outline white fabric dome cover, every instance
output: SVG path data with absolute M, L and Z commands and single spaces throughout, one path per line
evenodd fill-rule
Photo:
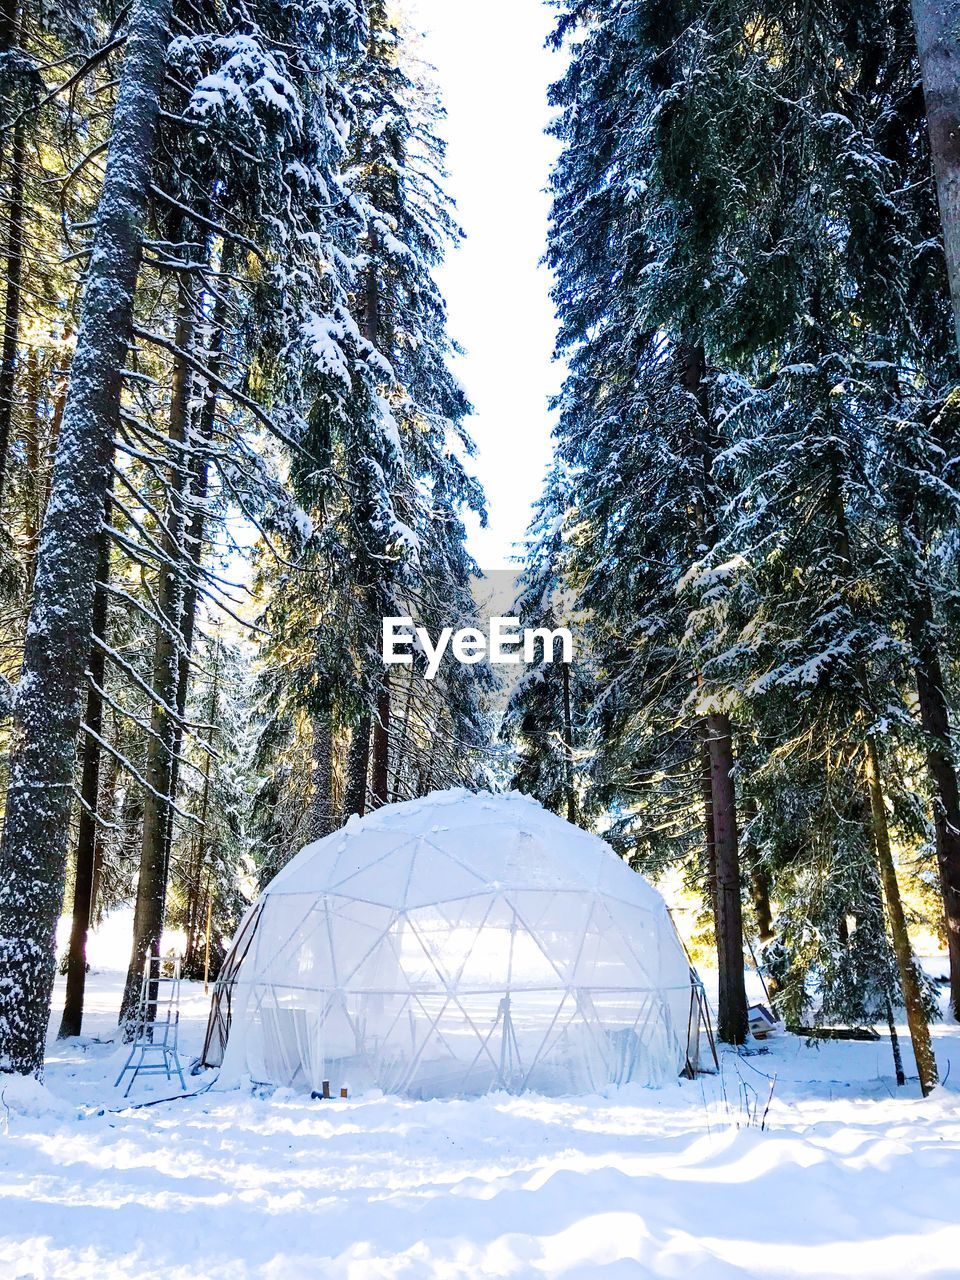
M 216 986 L 204 1054 L 209 1066 L 222 1061 L 222 1075 L 319 1091 L 324 1080 L 353 1093 L 372 1087 L 416 1097 L 475 1094 L 493 1090 L 581 1093 L 632 1080 L 655 1085 L 675 1078 L 695 1053 L 698 1032 L 689 965 L 662 897 L 605 844 L 517 793 L 498 795 L 457 790 L 381 808 L 301 850 L 272 881 L 245 916 Z

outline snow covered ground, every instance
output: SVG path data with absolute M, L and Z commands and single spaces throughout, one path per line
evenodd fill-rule
M 411 1278 L 562 1277 L 566 1280 L 639 1280 L 643 1277 L 871 1277 L 960 1277 L 960 1027 L 941 1024 L 934 1033 L 944 1087 L 923 1103 L 915 1082 L 896 1090 L 888 1043 L 835 1043 L 817 1048 L 783 1035 L 755 1056 L 723 1055 L 722 1075 L 651 1091 L 631 1086 L 607 1097 L 558 1098 L 491 1096 L 480 1100 L 412 1103 L 378 1096 L 323 1103 L 287 1093 L 218 1092 L 131 1110 L 112 1086 L 124 1052 L 111 1042 L 122 975 L 102 970 L 91 975 L 86 1037 L 51 1047 L 46 1086 L 8 1084 L 0 1112 L 0 1277 L 195 1280 L 262 1280 Z M 186 1060 L 199 1048 L 207 1006 L 199 987 L 185 990 L 182 1038 Z M 176 1092 L 158 1082 L 136 1082 L 130 1103 Z M 765 1129 L 758 1127 L 775 1076 Z

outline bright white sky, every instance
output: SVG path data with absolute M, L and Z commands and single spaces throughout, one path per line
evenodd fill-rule
M 548 201 L 544 190 L 557 143 L 543 134 L 549 115 L 546 86 L 561 73 L 560 57 L 543 48 L 553 18 L 541 0 L 412 0 L 404 7 L 415 27 L 424 31 L 422 54 L 433 66 L 447 111 L 449 188 L 468 239 L 450 255 L 439 280 L 448 302 L 451 332 L 467 352 L 455 369 L 476 410 L 469 425 L 479 448 L 474 468 L 486 491 L 490 518 L 487 530 L 471 527 L 470 547 L 482 570 L 506 567 L 525 529 L 550 456 L 549 395 L 559 387 L 560 371 L 550 363 L 556 325 L 549 297 L 549 272 L 538 264 L 545 247 Z

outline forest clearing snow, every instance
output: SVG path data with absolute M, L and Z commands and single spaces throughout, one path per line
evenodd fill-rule
M 631 1085 L 602 1097 L 491 1096 L 471 1101 L 411 1102 L 377 1095 L 324 1103 L 288 1092 L 221 1091 L 127 1111 L 113 1081 L 126 1055 L 112 1037 L 123 975 L 103 970 L 90 975 L 86 1037 L 51 1045 L 45 1085 L 8 1083 L 0 1110 L 0 1277 L 195 1280 L 393 1279 L 456 1280 L 480 1277 L 562 1277 L 566 1280 L 640 1280 L 648 1276 L 724 1280 L 728 1277 L 960 1277 L 960 1029 L 950 1022 L 933 1028 L 943 1085 L 924 1103 L 914 1080 L 896 1090 L 887 1040 L 812 1045 L 781 1035 L 760 1055 L 722 1054 L 722 1074 L 651 1091 Z M 207 1009 L 201 986 L 184 989 L 182 1044 L 185 1064 L 199 1050 Z M 129 1103 L 170 1096 L 177 1089 L 154 1079 L 135 1082 Z M 63 999 L 58 985 L 54 1031 Z M 199 1088 L 213 1072 L 189 1081 Z

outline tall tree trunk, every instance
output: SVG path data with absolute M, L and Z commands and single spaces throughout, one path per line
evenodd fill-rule
M 717 945 L 719 974 L 718 1035 L 725 1043 L 743 1044 L 749 1032 L 744 978 L 743 935 L 738 837 L 733 767 L 732 732 L 729 719 L 724 713 L 712 713 L 706 717 L 713 800 L 713 819 L 716 855 L 717 893 Z
M 367 227 L 368 245 L 367 251 L 369 262 L 365 280 L 363 328 L 365 337 L 372 347 L 378 348 L 380 333 L 380 308 L 376 258 L 379 242 L 375 226 L 371 223 Z
M 26 413 L 24 436 L 25 453 L 24 462 L 25 479 L 23 499 L 23 556 L 27 599 L 32 591 L 34 572 L 43 512 L 41 505 L 42 493 L 42 475 L 44 468 L 44 450 L 42 419 L 43 378 L 39 354 L 34 347 L 27 352 L 25 385 Z
M 377 702 L 377 713 L 372 725 L 372 757 L 370 771 L 370 800 L 372 807 L 380 807 L 388 802 L 389 717 L 390 709 L 389 673 L 385 671 Z M 372 222 L 367 225 L 367 252 L 369 262 L 365 278 L 363 328 L 365 338 L 374 349 L 379 349 L 380 333 L 380 305 L 376 258 L 379 238 Z
M 0 352 L 0 497 L 6 482 L 7 464 L 12 428 L 21 303 L 24 241 L 25 123 L 21 120 L 14 126 L 10 159 L 10 185 L 6 251 L 6 293 L 4 305 L 2 348 Z
M 703 821 L 704 847 L 706 859 L 708 901 L 713 917 L 715 932 L 717 928 L 717 890 L 716 837 L 714 823 L 712 774 L 707 725 L 706 721 L 702 721 L 699 760 L 699 771 L 701 798 L 703 809 Z
M 39 549 L 39 537 L 49 501 L 52 481 L 52 469 L 51 460 L 56 456 L 69 387 L 69 373 L 65 369 L 58 379 L 58 386 L 53 398 L 53 409 L 45 456 L 37 476 L 38 508 L 38 520 L 37 543 L 33 551 L 29 572 L 31 587 L 35 576 L 36 564 L 36 556 Z M 65 326 L 64 339 L 69 338 L 69 320 Z
M 390 734 L 390 687 L 388 674 L 384 673 L 383 680 L 378 697 L 376 718 L 373 725 L 373 737 L 371 779 L 371 800 L 373 807 L 379 807 L 388 803 L 388 765 Z
M 85 988 L 87 940 L 92 910 L 98 826 L 97 821 L 101 751 L 100 740 L 103 729 L 103 700 L 100 690 L 104 687 L 105 653 L 98 641 L 106 638 L 108 597 L 107 587 L 110 565 L 110 537 L 105 527 L 101 534 L 92 619 L 94 642 L 90 647 L 89 668 L 91 678 L 88 687 L 84 720 L 87 730 L 84 737 L 80 796 L 81 802 L 75 860 L 75 875 L 70 938 L 68 947 L 65 1003 L 58 1038 L 81 1035 Z M 109 523 L 111 511 L 109 490 L 104 509 L 104 525 Z
M 949 718 L 940 659 L 932 631 L 933 623 L 931 599 L 925 589 L 919 595 L 911 621 L 911 638 L 916 660 L 915 675 L 921 720 L 927 741 L 927 767 L 934 793 L 934 826 L 950 968 L 950 1004 L 956 1018 L 960 1021 L 960 790 L 952 756 Z
M 864 822 L 868 848 L 874 851 L 873 865 L 866 869 L 867 884 L 863 885 L 866 910 L 868 914 L 872 909 L 884 930 L 885 937 L 888 918 L 879 863 L 876 853 L 872 800 L 868 789 L 863 793 Z M 896 993 L 892 981 L 884 981 L 884 1012 L 890 1036 L 890 1044 L 897 1086 L 902 1088 L 906 1083 L 898 1034 L 894 1019 L 893 998 Z M 851 933 L 847 915 L 841 915 L 838 921 L 838 934 L 844 949 L 850 945 Z
M 409 742 L 409 726 L 414 690 L 415 675 L 412 667 L 410 667 L 405 691 L 404 710 L 397 742 L 393 779 L 390 794 L 391 802 L 397 802 L 401 797 L 401 785 L 402 773 L 407 754 Z
M 756 841 L 752 834 L 748 837 L 745 831 L 742 843 L 742 859 L 748 873 L 751 897 L 761 947 L 773 939 L 774 931 L 770 897 L 771 879 L 769 870 L 762 858 Z M 765 992 L 773 1009 L 776 1013 L 778 988 L 775 978 L 765 970 L 761 957 L 753 956 Z M 747 832 L 757 817 L 757 808 L 753 799 L 745 799 L 742 808 Z
M 906 1012 L 923 1096 L 928 1095 L 937 1083 L 938 1073 L 922 999 L 920 984 L 910 942 L 891 850 L 877 746 L 873 734 L 867 734 L 864 752 L 864 774 L 869 795 L 874 839 L 893 944 L 899 970 Z
M 211 767 L 211 752 L 207 751 L 204 756 L 200 819 L 200 824 L 196 840 L 196 853 L 192 871 L 188 909 L 187 942 L 184 959 L 184 968 L 189 973 L 192 969 L 196 954 L 198 928 L 200 921 L 201 891 L 207 859 L 207 830 L 209 811 Z M 221 647 L 218 639 L 215 655 L 206 719 L 208 724 L 214 724 L 219 699 Z M 207 896 L 209 897 L 209 870 L 207 870 Z
M 752 850 L 748 859 L 751 893 L 761 943 L 766 943 L 774 937 L 773 921 L 770 897 L 770 880 L 768 872 Z
M 770 876 L 767 868 L 762 861 L 755 840 L 745 838 L 743 842 L 744 861 L 748 870 L 752 902 L 761 943 L 767 943 L 774 935 L 772 913 L 770 899 Z M 752 801 L 745 801 L 743 807 L 744 819 L 748 828 L 757 817 L 756 804 Z
M 876 854 L 893 946 L 897 962 L 922 1093 L 926 1096 L 937 1083 L 937 1069 L 897 880 L 889 837 L 879 752 L 875 736 L 869 731 L 867 713 L 861 712 L 859 722 L 864 730 L 862 738 L 863 766 Z M 849 533 L 840 469 L 834 459 L 827 502 L 835 523 L 839 553 L 848 566 L 851 577 L 855 577 L 853 550 Z M 857 669 L 863 708 L 870 706 L 868 670 L 861 660 Z
M 146 956 L 159 954 L 165 908 L 169 851 L 172 839 L 180 735 L 179 693 L 183 627 L 185 506 L 190 470 L 183 450 L 190 436 L 189 425 L 193 378 L 185 359 L 174 357 L 168 437 L 173 447 L 163 528 L 159 542 L 166 561 L 160 568 L 157 596 L 158 624 L 154 644 L 152 686 L 154 697 L 144 771 L 146 782 L 140 863 L 134 918 L 133 943 L 119 1019 L 128 1025 L 136 1010 Z M 196 325 L 195 300 L 190 289 L 182 285 L 176 332 L 176 347 L 185 352 L 192 350 Z
M 707 750 L 709 754 L 716 875 L 716 934 L 719 980 L 718 1036 L 723 1042 L 742 1044 L 749 1033 L 744 972 L 742 910 L 732 731 L 728 715 L 714 711 L 705 717 Z M 701 419 L 697 441 L 702 475 L 700 491 L 694 498 L 695 538 L 704 546 L 712 545 L 716 537 L 713 516 L 713 461 L 716 445 L 706 384 L 706 362 L 703 344 L 686 337 L 680 346 L 681 376 L 684 386 L 696 404 Z
M 180 758 L 192 667 L 192 657 L 205 537 L 209 483 L 209 447 L 215 430 L 218 396 L 216 389 L 210 383 L 205 387 L 197 427 L 190 433 L 191 454 L 189 464 L 189 499 L 184 504 L 184 511 L 190 509 L 183 540 L 183 555 L 191 574 L 183 588 L 179 628 L 179 646 L 176 701 L 176 718 L 173 728 L 170 788 L 171 801 L 164 830 L 163 864 L 165 886 L 169 875 L 174 832 L 173 803 L 178 791 Z M 227 308 L 227 294 L 225 284 L 218 295 L 211 322 L 212 342 L 207 363 L 215 376 L 220 373 Z M 219 687 L 220 643 L 218 638 L 211 697 L 217 699 Z M 220 274 L 226 281 L 232 266 L 232 251 L 227 245 L 221 261 Z M 207 715 L 207 724 L 213 724 L 213 712 Z
M 82 317 L 38 561 L 35 592 L 16 704 L 5 823 L 0 853 L 0 1070 L 42 1076 L 44 1043 L 55 971 L 55 932 L 63 898 L 70 803 L 85 665 L 87 660 L 102 519 L 125 361 L 132 330 L 134 295 L 142 250 L 165 57 L 170 0 L 135 0 L 129 21 L 126 52 L 83 301 Z
M 197 952 L 198 925 L 202 880 L 201 840 L 197 833 L 193 841 L 193 846 L 188 870 L 187 901 L 185 916 L 185 931 L 186 939 L 184 948 L 182 970 L 185 976 L 192 976 Z
M 186 940 L 183 958 L 183 973 L 189 977 L 193 972 L 196 956 L 202 892 L 204 861 L 204 843 L 202 830 L 193 833 L 192 845 L 187 874 L 187 900 L 185 916 L 185 926 Z M 201 806 L 202 810 L 201 823 L 205 822 L 206 809 L 209 801 L 209 771 L 210 759 L 209 754 L 205 755 Z
M 912 9 L 923 84 L 928 130 L 942 226 L 949 287 L 954 317 L 957 346 L 960 353 L 960 0 L 913 0 Z
M 897 1030 L 894 1017 L 892 1004 L 888 996 L 886 1003 L 886 1018 L 890 1036 L 891 1048 L 894 1064 L 896 1084 L 900 1087 L 905 1086 L 906 1080 Z
M 205 905 L 204 956 L 203 994 L 208 995 L 210 978 L 214 893 L 209 870 L 206 879 L 206 886 L 204 900 Z
M 309 840 L 317 840 L 330 833 L 334 828 L 333 775 L 333 727 L 331 710 L 325 709 L 314 716 L 312 722 L 313 737 L 312 750 L 313 763 L 312 774 L 313 791 L 309 819 Z
M 574 747 L 569 663 L 561 663 L 563 699 L 563 738 L 564 760 L 564 780 L 566 795 L 567 821 L 576 825 L 578 818 L 574 771 Z
M 98 799 L 98 813 L 105 822 L 114 822 L 116 815 L 117 787 L 120 775 L 120 764 L 113 755 L 108 755 L 106 762 L 101 761 L 101 776 Z M 104 867 L 107 857 L 107 833 L 98 822 L 95 829 L 94 868 L 93 883 L 91 889 L 90 918 L 91 925 L 96 918 L 97 904 L 102 897 Z
M 348 756 L 346 790 L 344 800 L 344 820 L 348 819 L 353 813 L 363 817 L 366 805 L 372 719 L 368 711 L 361 718 L 354 730 Z
M 190 458 L 179 478 L 185 485 L 181 500 L 181 526 L 185 525 L 180 553 L 189 572 L 188 581 L 175 584 L 180 593 L 175 709 L 176 713 L 171 729 L 168 793 L 162 830 L 161 873 L 164 909 L 169 878 L 175 827 L 174 806 L 179 787 L 179 767 L 190 682 L 201 569 L 206 531 L 206 505 L 209 489 L 209 446 L 215 431 L 218 393 L 212 385 L 205 386 L 197 426 L 191 431 L 189 404 L 195 381 L 188 367 L 180 361 L 175 367 L 174 384 L 176 409 L 171 411 L 171 439 L 181 425 L 191 446 Z M 227 294 L 225 284 L 218 295 L 211 321 L 212 343 L 208 358 L 209 367 L 215 376 L 220 372 L 227 307 Z M 195 302 L 186 292 L 183 299 L 183 329 L 178 332 L 177 345 L 186 350 L 192 345 L 196 329 Z M 219 273 L 226 281 L 232 266 L 232 251 L 226 246 Z M 220 646 L 217 642 L 213 687 L 215 696 L 218 689 Z

